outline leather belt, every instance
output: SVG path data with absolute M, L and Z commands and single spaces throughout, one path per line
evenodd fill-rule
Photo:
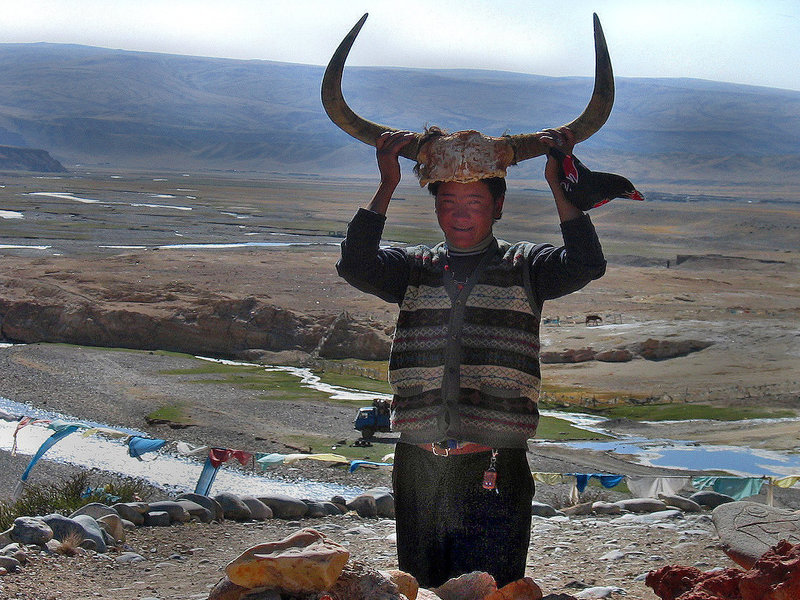
M 493 448 L 483 445 L 469 442 L 461 444 L 454 448 L 450 448 L 446 442 L 435 442 L 437 443 L 416 444 L 421 448 L 430 452 L 436 455 L 445 457 L 482 452 L 490 452 Z

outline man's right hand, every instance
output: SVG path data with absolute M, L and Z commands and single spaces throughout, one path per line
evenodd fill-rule
M 379 187 L 372 199 L 366 208 L 374 212 L 385 215 L 387 211 L 391 198 L 401 178 L 401 172 L 398 158 L 400 150 L 413 140 L 416 134 L 405 131 L 386 131 L 380 135 L 376 141 L 376 157 L 381 179 Z
M 415 133 L 404 131 L 395 131 L 397 132 L 386 131 L 380 135 L 376 141 L 376 157 L 381 179 L 381 184 L 397 186 L 401 178 L 401 172 L 398 158 L 400 150 L 415 138 Z

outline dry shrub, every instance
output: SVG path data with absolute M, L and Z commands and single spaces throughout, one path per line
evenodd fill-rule
M 84 540 L 83 536 L 77 532 L 72 532 L 64 537 L 56 551 L 56 552 L 65 556 L 74 556 L 82 551 L 80 545 Z

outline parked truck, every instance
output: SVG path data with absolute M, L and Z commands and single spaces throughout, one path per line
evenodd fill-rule
M 379 399 L 375 399 L 371 406 L 360 408 L 354 421 L 354 426 L 356 430 L 360 431 L 363 439 L 371 439 L 376 432 L 390 432 L 390 406 L 388 400 Z

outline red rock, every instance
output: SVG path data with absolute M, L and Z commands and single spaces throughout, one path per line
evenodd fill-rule
M 666 566 L 648 573 L 645 582 L 663 600 L 742 600 L 738 588 L 738 582 L 744 571 L 737 569 L 729 569 L 709 573 L 703 572 L 693 567 L 681 566 Z
M 487 596 L 496 591 L 497 587 L 495 579 L 489 574 L 484 572 L 474 571 L 449 580 L 437 588 L 433 590 L 442 600 L 482 600 Z
M 645 582 L 663 600 L 800 600 L 800 544 L 794 546 L 789 542 L 784 540 L 767 552 L 747 572 L 737 569 L 726 569 L 722 571 L 705 573 L 693 567 L 679 566 L 667 566 L 649 573 Z
M 743 575 L 739 584 L 742 600 L 795 600 L 800 599 L 800 544 L 794 546 L 784 539 L 762 556 L 748 572 Z
M 526 577 L 510 583 L 485 597 L 483 600 L 541 600 L 543 596 L 540 587 L 530 577 Z

